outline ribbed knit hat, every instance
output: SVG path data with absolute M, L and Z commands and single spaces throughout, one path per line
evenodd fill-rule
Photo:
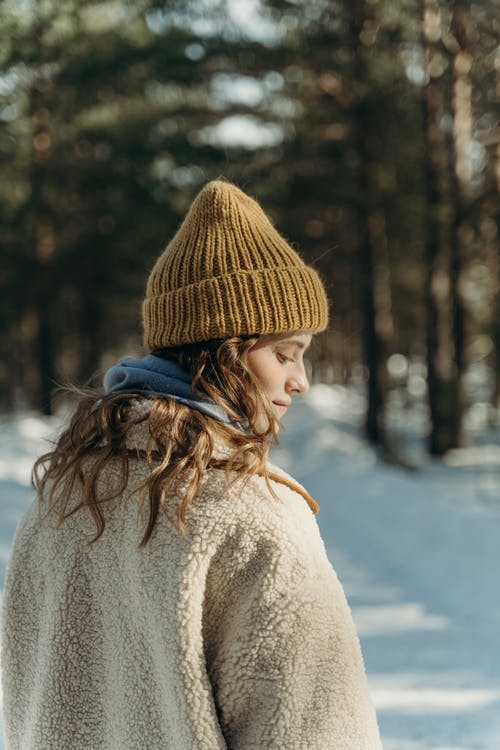
M 260 206 L 240 189 L 222 179 L 208 183 L 198 194 L 174 237 L 159 257 L 148 279 L 143 309 L 144 343 L 149 350 L 240 335 L 279 333 L 302 330 L 319 331 L 326 329 L 328 319 L 328 304 L 323 286 L 315 270 L 307 266 L 275 229 Z

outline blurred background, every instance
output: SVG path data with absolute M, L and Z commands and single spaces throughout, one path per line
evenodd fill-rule
M 500 0 L 107 0 L 0 0 L 0 594 L 16 524 L 33 497 L 29 469 L 62 424 L 69 405 L 57 387 L 65 382 L 100 384 L 104 370 L 120 357 L 142 355 L 141 306 L 147 275 L 203 183 L 222 174 L 259 200 L 280 231 L 322 275 L 332 302 L 331 327 L 314 340 L 308 366 L 313 388 L 288 416 L 276 457 L 321 503 L 319 522 L 327 552 L 345 588 L 360 637 L 386 750 L 497 750 L 500 746 L 500 595 L 500 149 Z
M 0 410 L 36 409 L 51 414 L 57 382 L 98 382 L 103 370 L 118 357 L 141 352 L 140 306 L 146 277 L 156 257 L 171 237 L 194 195 L 207 180 L 224 174 L 259 200 L 278 228 L 324 276 L 332 304 L 332 328 L 316 342 L 310 372 L 314 381 L 357 386 L 366 394 L 363 434 L 387 456 L 398 461 L 396 416 L 410 409 L 420 425 L 427 453 L 437 456 L 465 444 L 471 431 L 498 425 L 500 398 L 500 48 L 500 12 L 496 0 L 442 2 L 437 0 L 157 0 L 95 2 L 87 0 L 4 0 L 0 3 L 2 34 L 0 42 L 0 326 Z

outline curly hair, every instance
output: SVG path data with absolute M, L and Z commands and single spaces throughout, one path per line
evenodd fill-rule
M 145 546 L 150 539 L 160 512 L 164 513 L 182 534 L 186 534 L 186 512 L 198 491 L 203 474 L 209 467 L 224 468 L 228 474 L 247 479 L 256 474 L 264 477 L 272 494 L 276 497 L 269 482 L 271 476 L 266 464 L 269 445 L 278 441 L 279 422 L 266 395 L 246 364 L 246 354 L 256 341 L 257 337 L 236 337 L 154 351 L 154 355 L 175 360 L 191 373 L 193 391 L 207 396 L 224 409 L 230 418 L 248 425 L 248 429 L 237 429 L 167 397 L 141 397 L 134 392 L 105 395 L 99 390 L 79 389 L 80 400 L 68 428 L 62 433 L 53 450 L 41 456 L 34 465 L 32 479 L 41 502 L 46 501 L 49 511 L 57 515 L 57 525 L 84 507 L 91 513 L 96 526 L 95 543 L 106 527 L 102 504 L 122 495 L 128 482 L 130 462 L 140 459 L 147 461 L 149 472 L 140 488 L 141 508 L 146 502 L 150 509 L 140 547 Z M 143 450 L 130 450 L 126 436 L 140 423 L 146 423 L 149 429 Z M 111 489 L 100 481 L 111 458 L 120 461 L 120 483 Z M 180 495 L 175 519 L 167 513 L 167 496 L 171 493 Z M 214 441 L 222 441 L 229 449 L 227 459 L 214 459 Z M 146 398 L 152 403 L 149 410 L 134 410 L 138 398 Z M 75 493 L 80 502 L 74 504 Z

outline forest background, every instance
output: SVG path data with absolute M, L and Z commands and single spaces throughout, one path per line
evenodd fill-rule
M 388 416 L 394 406 L 421 414 L 428 454 L 440 455 L 467 442 L 468 429 L 500 424 L 500 15 L 497 1 L 429 0 L 153 0 L 93 2 L 86 0 L 0 0 L 1 25 L 0 50 L 0 410 L 37 409 L 48 415 L 54 408 L 57 382 L 97 382 L 107 366 L 121 356 L 141 352 L 140 305 L 147 273 L 178 225 L 194 195 L 207 180 L 223 175 L 259 199 L 279 229 L 323 275 L 332 303 L 332 326 L 318 340 L 311 357 L 312 379 L 360 387 L 366 394 L 365 435 L 385 457 L 401 461 Z

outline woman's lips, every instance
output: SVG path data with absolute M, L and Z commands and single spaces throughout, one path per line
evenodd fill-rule
M 273 401 L 273 404 L 277 406 L 281 413 L 283 414 L 286 412 L 289 405 L 290 404 L 288 404 L 281 402 Z

